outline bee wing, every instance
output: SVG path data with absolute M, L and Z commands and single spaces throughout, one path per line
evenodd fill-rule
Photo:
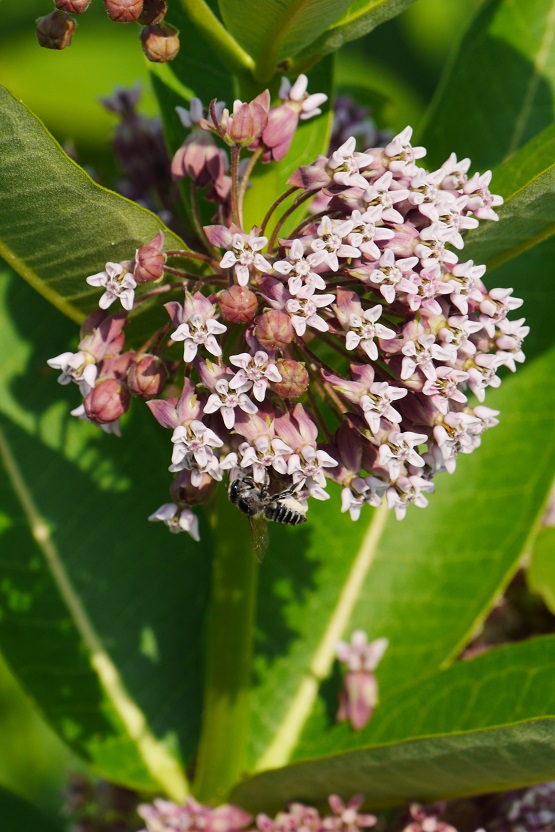
M 261 563 L 268 545 L 269 539 L 268 528 L 268 524 L 262 515 L 258 515 L 249 517 L 252 535 L 253 546 L 258 562 Z

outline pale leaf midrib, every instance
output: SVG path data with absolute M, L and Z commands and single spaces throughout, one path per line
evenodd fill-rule
M 166 748 L 151 732 L 144 715 L 128 692 L 116 667 L 107 653 L 72 584 L 54 544 L 48 528 L 36 506 L 4 433 L 0 427 L 0 455 L 9 481 L 22 507 L 33 537 L 45 560 L 60 594 L 69 611 L 76 629 L 90 653 L 90 662 L 107 697 L 130 737 L 151 776 L 171 798 L 182 801 L 186 796 L 188 789 L 185 776 L 176 759 L 171 756 Z
M 312 711 L 317 696 L 320 683 L 329 675 L 335 656 L 336 643 L 344 633 L 375 555 L 389 515 L 388 508 L 384 505 L 377 510 L 353 562 L 350 572 L 338 596 L 337 602 L 328 622 L 327 626 L 311 658 L 307 663 L 307 669 L 301 680 L 287 712 L 275 734 L 273 740 L 255 765 L 255 772 L 282 766 L 288 762 L 301 734 L 303 728 Z

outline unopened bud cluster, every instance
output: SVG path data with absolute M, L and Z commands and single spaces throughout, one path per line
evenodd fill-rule
M 167 266 L 161 235 L 142 246 L 130 261 L 109 264 L 86 282 L 102 290 L 98 305 L 105 311 L 116 301 L 125 310 L 86 325 L 78 354 L 64 354 L 49 362 L 62 370 L 61 382 L 76 381 L 86 399 L 80 415 L 113 430 L 133 395 L 146 399 L 157 422 L 172 431 L 170 471 L 175 475 L 172 499 L 150 517 L 198 539 L 198 521 L 191 507 L 208 499 L 217 482 L 246 478 L 266 494 L 292 493 L 304 511 L 310 499 L 328 500 L 328 480 L 342 488 L 341 510 L 357 520 L 364 506 L 386 504 L 402 520 L 410 503 L 426 507 L 436 473 L 454 471 L 458 453 L 469 454 L 479 446 L 483 431 L 497 423 L 497 412 L 484 405 L 487 388 L 500 386 L 499 368 L 513 370 L 525 359 L 520 345 L 528 330 L 523 319 L 509 320 L 509 313 L 522 305 L 509 288 L 488 289 L 482 280 L 486 267 L 461 258 L 467 236 L 481 221 L 498 220 L 494 209 L 503 201 L 489 191 L 491 172 L 469 175 L 470 160 L 451 156 L 432 173 L 417 164 L 426 149 L 412 146 L 408 127 L 384 146 L 357 151 L 354 136 L 329 155 L 297 170 L 287 182 L 300 198 L 314 197 L 320 210 L 280 238 L 281 219 L 273 220 L 273 230 L 241 228 L 237 197 L 247 186 L 229 172 L 228 147 L 235 156 L 244 148 L 269 163 L 284 156 L 300 121 L 317 114 L 326 96 L 308 94 L 305 75 L 282 85 L 280 103 L 271 108 L 267 91 L 249 103 L 236 101 L 231 111 L 214 101 L 207 112 L 198 99 L 178 111 L 188 136 L 172 162 L 175 178 L 186 177 L 214 203 L 227 222 L 204 227 L 204 252 L 170 252 L 172 267 Z M 176 284 L 144 288 L 150 297 L 176 289 L 145 352 L 122 352 L 124 318 L 142 301 L 143 285 L 158 281 L 166 268 Z M 194 264 L 193 274 L 174 267 L 176 257 Z
M 167 0 L 104 0 L 105 9 L 110 20 L 120 23 L 136 22 L 143 25 L 140 35 L 143 51 L 148 60 L 155 62 L 166 62 L 174 59 L 180 49 L 179 34 L 175 28 L 164 22 L 168 7 Z M 76 23 L 70 15 L 80 15 L 88 9 L 91 0 L 54 0 L 56 10 L 37 20 L 36 35 L 40 46 L 59 50 L 67 48 L 71 43 Z

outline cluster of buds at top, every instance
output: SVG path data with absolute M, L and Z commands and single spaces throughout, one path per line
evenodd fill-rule
M 227 804 L 214 809 L 199 803 L 190 797 L 183 806 L 159 798 L 152 804 L 144 804 L 138 807 L 138 814 L 146 822 L 146 829 L 141 832 L 240 832 L 248 826 L 248 832 L 337 832 L 357 832 L 362 829 L 371 829 L 377 824 L 377 818 L 373 815 L 359 812 L 364 799 L 362 795 L 357 795 L 346 804 L 336 795 L 330 795 L 328 801 L 331 813 L 322 815 L 316 808 L 297 802 L 289 805 L 287 811 L 279 812 L 274 819 L 262 813 L 254 817 L 238 807 Z
M 168 317 L 150 340 L 151 352 L 165 369 L 168 386 L 148 405 L 157 421 L 172 432 L 172 499 L 150 517 L 165 521 L 172 531 L 187 530 L 197 539 L 198 525 L 192 507 L 208 499 L 217 482 L 248 478 L 250 493 L 278 497 L 286 491 L 306 511 L 309 499 L 326 500 L 328 480 L 341 486 L 341 510 L 357 520 L 364 506 L 385 504 L 402 520 L 410 504 L 426 507 L 436 473 L 455 471 L 457 456 L 477 449 L 485 429 L 497 424 L 497 412 L 483 404 L 487 388 L 500 386 L 499 368 L 513 370 L 525 359 L 520 345 L 528 331 L 523 319 L 510 320 L 508 314 L 522 305 L 509 288 L 485 288 L 484 266 L 460 258 L 466 236 L 483 220 L 497 220 L 495 209 L 503 200 L 489 191 L 491 173 L 469 175 L 470 160 L 451 156 L 432 173 L 417 165 L 426 149 L 412 146 L 408 127 L 384 146 L 357 151 L 354 136 L 329 155 L 297 170 L 288 182 L 296 204 L 314 197 L 321 209 L 280 238 L 287 210 L 269 230 L 241 228 L 241 198 L 248 183 L 240 178 L 239 151 L 245 145 L 258 156 L 279 156 L 295 130 L 287 115 L 273 119 L 267 92 L 251 103 L 236 102 L 231 112 L 214 101 L 207 113 L 198 99 L 179 114 L 190 134 L 172 162 L 176 176 L 187 176 L 217 204 L 227 223 L 204 227 L 204 252 L 170 252 L 172 266 L 167 266 L 160 239 L 143 247 L 133 261 L 110 265 L 87 281 L 103 290 L 99 303 L 103 310 L 118 300 L 126 312 L 133 312 L 139 282 L 158 278 L 164 270 L 177 282 L 148 291 L 148 297 L 181 286 L 185 293 L 164 305 Z M 299 119 L 313 114 L 324 97 L 307 95 L 305 77 L 282 89 L 281 107 L 291 107 Z M 232 172 L 227 175 L 225 151 L 213 137 L 232 144 Z M 176 257 L 194 263 L 195 274 L 176 268 Z M 105 425 L 110 423 L 88 404 L 84 414 Z M 81 377 L 57 359 L 64 374 L 81 383 Z M 130 393 L 130 374 L 116 380 Z M 279 198 L 266 214 L 266 226 L 281 202 Z M 145 250 L 155 265 L 151 272 L 142 260 Z
M 180 49 L 179 34 L 175 28 L 164 22 L 164 18 L 167 12 L 167 0 L 104 0 L 105 9 L 111 21 L 123 23 L 136 22 L 143 25 L 140 36 L 144 53 L 149 60 L 155 62 L 165 62 L 174 59 Z M 90 4 L 90 0 L 54 0 L 56 8 L 53 12 L 37 20 L 36 35 L 40 46 L 60 50 L 70 46 L 76 24 L 71 15 L 79 15 L 86 11 Z

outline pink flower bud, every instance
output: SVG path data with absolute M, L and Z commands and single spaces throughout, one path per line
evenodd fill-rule
M 246 287 L 235 284 L 223 291 L 219 298 L 220 307 L 224 320 L 236 323 L 246 323 L 252 320 L 258 308 L 258 300 L 255 294 Z
M 206 502 L 216 485 L 216 481 L 208 474 L 201 475 L 200 484 L 193 485 L 191 481 L 191 471 L 183 470 L 176 475 L 170 487 L 170 494 L 173 500 L 177 503 L 191 506 L 200 504 Z
M 293 340 L 294 332 L 290 318 L 286 313 L 273 309 L 266 309 L 263 313 L 255 319 L 255 323 L 254 334 L 259 343 L 268 350 L 279 350 L 286 346 Z
M 143 0 L 104 0 L 107 13 L 112 21 L 124 23 L 137 21 L 143 10 Z
M 151 241 L 145 244 L 138 249 L 136 255 L 133 276 L 137 283 L 143 283 L 158 280 L 162 275 L 167 256 L 162 250 L 164 239 L 163 232 L 159 232 Z
M 36 35 L 39 45 L 45 48 L 61 50 L 67 48 L 71 43 L 76 24 L 64 11 L 56 10 L 50 14 L 38 19 L 36 27 Z
M 124 384 L 113 378 L 101 380 L 86 397 L 84 401 L 85 413 L 90 420 L 99 424 L 107 424 L 115 421 L 128 410 L 130 403 L 130 395 Z
M 339 722 L 349 720 L 354 730 L 359 731 L 369 722 L 378 700 L 378 691 L 375 676 L 371 672 L 363 671 L 351 671 L 345 675 L 342 688 L 339 695 L 339 708 L 336 718 Z
M 163 22 L 149 26 L 143 28 L 140 35 L 143 51 L 149 61 L 160 63 L 167 62 L 173 60 L 179 52 L 180 44 L 178 31 L 173 27 Z
M 227 110 L 223 111 L 220 125 L 223 132 L 222 138 L 230 145 L 247 146 L 262 136 L 267 124 L 270 101 L 270 91 L 266 90 L 249 103 L 235 102 L 233 113 L 229 114 Z
M 87 10 L 87 9 L 90 4 L 91 0 L 55 0 L 55 4 L 58 9 L 73 14 L 80 14 Z
M 143 11 L 138 18 L 138 22 L 143 25 L 151 25 L 159 23 L 165 16 L 167 12 L 167 0 L 144 0 L 143 5 Z
M 131 366 L 128 372 L 127 383 L 131 393 L 142 398 L 149 398 L 160 395 L 165 386 L 167 379 L 167 372 L 165 364 L 158 356 L 147 354 L 142 356 L 135 362 Z
M 298 398 L 307 390 L 309 383 L 309 375 L 304 363 L 288 359 L 281 359 L 276 362 L 276 367 L 282 378 L 281 382 L 271 382 L 271 389 L 283 398 L 289 399 L 294 398 Z

